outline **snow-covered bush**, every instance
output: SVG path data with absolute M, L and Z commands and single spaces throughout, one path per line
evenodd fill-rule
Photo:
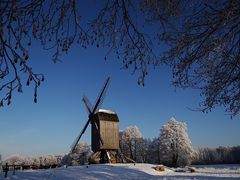
M 58 166 L 58 164 L 57 157 L 53 155 L 46 155 L 44 156 L 40 156 L 39 158 L 40 162 L 40 166 L 43 167 L 47 168 L 50 167 L 54 167 Z
M 32 166 L 35 168 L 39 168 L 40 166 L 40 159 L 37 157 L 33 157 L 32 160 Z
M 35 157 L 23 157 L 16 155 L 12 156 L 11 156 L 8 158 L 3 162 L 4 164 L 7 163 L 10 165 L 14 165 L 27 166 L 30 168 L 35 168 L 33 169 L 40 168 L 46 168 L 55 167 L 59 165 L 62 158 L 62 156 L 47 155 L 43 156 Z
M 22 164 L 25 165 L 29 165 L 29 166 L 33 164 L 33 158 L 31 157 L 22 157 Z
M 62 165 L 75 166 L 82 165 L 88 163 L 88 159 L 90 155 L 90 149 L 89 145 L 85 142 L 80 142 L 76 147 L 73 152 L 73 153 L 68 154 L 64 156 L 61 163 Z
M 160 158 L 161 162 L 169 166 L 182 166 L 189 165 L 191 162 L 192 158 L 194 155 L 194 151 L 191 145 L 191 142 L 188 136 L 187 127 L 186 123 L 179 122 L 172 118 L 167 124 L 162 126 L 160 136 Z

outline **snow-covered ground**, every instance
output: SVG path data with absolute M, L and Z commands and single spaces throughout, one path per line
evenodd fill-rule
M 164 180 L 171 179 L 183 179 L 181 180 L 190 179 L 208 179 L 212 180 L 219 179 L 240 179 L 240 165 L 231 165 L 199 166 L 195 166 L 197 171 L 198 172 L 193 173 L 187 172 L 174 172 L 174 169 L 168 168 L 163 172 L 159 172 L 154 169 L 155 165 L 147 164 L 101 164 L 99 165 L 88 165 L 76 167 L 61 168 L 44 170 L 18 171 L 17 170 L 16 175 L 12 175 L 12 172 L 9 172 L 9 176 L 8 179 L 31 180 L 45 180 L 49 179 L 58 180 L 66 180 L 71 179 L 76 180 L 85 179 L 89 180 L 102 179 L 115 179 L 113 180 L 122 179 L 132 179 L 130 180 L 139 179 L 160 179 Z M 0 172 L 0 179 L 3 179 L 4 174 Z

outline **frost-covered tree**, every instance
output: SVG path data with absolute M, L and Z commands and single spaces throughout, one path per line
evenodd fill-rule
M 186 123 L 176 121 L 173 117 L 167 124 L 162 126 L 160 136 L 160 156 L 161 162 L 167 165 L 176 167 L 177 166 L 182 166 L 189 165 L 194 154 L 194 151 L 191 145 L 191 142 L 188 136 L 187 126 Z
M 72 154 L 72 165 L 80 165 L 84 164 L 88 162 L 88 158 L 90 154 L 90 149 L 89 145 L 85 142 L 80 142 L 74 150 Z
M 146 162 L 153 164 L 159 164 L 160 162 L 160 156 L 159 151 L 160 153 L 159 146 L 159 137 L 157 138 L 155 138 L 151 140 L 149 140 L 148 144 L 147 157 Z
M 195 156 L 193 161 L 192 164 L 236 164 L 240 162 L 240 146 L 228 147 L 220 146 L 217 148 L 207 148 L 209 147 L 203 148 L 197 148 L 195 149 L 196 153 L 196 156 Z
M 51 155 L 43 155 L 45 156 L 41 156 L 39 157 L 40 167 L 45 168 L 55 167 L 59 165 L 58 163 L 57 156 Z M 38 163 L 38 161 L 35 162 Z
M 8 163 L 8 165 L 23 165 L 24 159 L 24 158 L 18 155 L 13 155 L 9 157 L 4 161 L 3 160 L 3 164 Z
M 37 157 L 33 157 L 32 160 L 32 164 L 33 168 L 39 168 L 40 166 L 40 159 Z
M 140 152 L 139 152 L 141 145 L 143 141 L 142 140 L 142 135 L 138 127 L 136 126 L 129 126 L 121 133 L 120 134 L 120 147 L 123 153 L 124 154 L 134 160 L 139 160 L 139 156 L 138 158 Z
M 74 166 L 82 165 L 88 163 L 88 159 L 90 155 L 90 149 L 89 145 L 85 142 L 80 142 L 76 147 L 73 152 L 64 156 L 62 160 L 61 164 L 65 165 Z
M 27 165 L 31 166 L 33 163 L 33 158 L 31 157 L 22 157 L 22 161 L 23 165 Z
M 138 152 L 139 162 L 146 163 L 148 159 L 148 155 L 149 149 L 151 142 L 151 140 L 149 139 L 142 138 L 139 143 L 139 147 Z

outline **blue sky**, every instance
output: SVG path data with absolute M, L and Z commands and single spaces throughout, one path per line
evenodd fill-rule
M 0 109 L 0 153 L 4 158 L 12 154 L 27 155 L 33 156 L 47 154 L 63 154 L 69 152 L 71 145 L 82 128 L 88 117 L 87 111 L 82 101 L 82 96 L 86 95 L 93 104 L 106 78 L 111 77 L 110 85 L 101 108 L 110 109 L 117 112 L 120 120 L 120 129 L 122 130 L 128 126 L 133 125 L 137 125 L 145 138 L 153 138 L 159 136 L 161 126 L 167 122 L 171 117 L 175 117 L 179 121 L 183 121 L 187 123 L 189 131 L 189 135 L 192 142 L 193 146 L 210 147 L 215 147 L 220 145 L 229 146 L 240 144 L 240 133 L 239 129 L 240 125 L 239 116 L 232 119 L 224 112 L 223 108 L 216 108 L 213 112 L 206 114 L 189 110 L 189 108 L 196 108 L 201 100 L 198 90 L 188 89 L 179 89 L 175 90 L 171 83 L 171 75 L 169 67 L 160 67 L 155 69 L 151 69 L 148 77 L 146 78 L 145 87 L 139 86 L 137 83 L 139 73 L 132 75 L 130 70 L 125 70 L 121 69 L 121 64 L 116 57 L 112 56 L 106 61 L 103 60 L 107 49 L 91 47 L 87 49 L 83 49 L 76 45 L 72 47 L 67 55 L 63 55 L 61 63 L 54 64 L 51 60 L 52 53 L 44 50 L 34 41 L 30 51 L 30 60 L 35 72 L 41 72 L 45 74 L 45 81 L 38 90 L 38 104 L 33 103 L 33 88 L 23 88 L 23 94 L 14 93 L 12 105 Z M 89 128 L 81 140 L 90 142 L 90 133 Z M 82 9 L 84 14 L 94 16 L 85 4 Z M 96 8 L 91 0 L 89 7 Z
M 229 146 L 240 144 L 239 140 L 240 134 L 239 127 L 240 125 L 239 116 L 231 120 L 221 107 L 208 114 L 203 114 L 199 112 L 190 111 L 188 108 L 196 108 L 200 99 L 198 90 L 186 89 L 179 89 L 175 90 L 171 83 L 171 75 L 168 67 L 161 67 L 151 71 L 149 76 L 146 80 L 146 86 L 144 87 L 137 85 L 138 74 L 132 75 L 130 70 L 124 70 L 120 68 L 121 64 L 113 57 L 107 61 L 103 61 L 106 50 L 100 48 L 98 49 L 93 47 L 86 50 L 76 46 L 71 49 L 68 55 L 62 56 L 62 62 L 55 64 L 51 61 L 51 54 L 47 51 L 42 50 L 38 45 L 33 45 L 30 54 L 33 67 L 36 72 L 41 72 L 45 74 L 45 81 L 39 89 L 38 100 L 37 105 L 33 101 L 33 89 L 24 87 L 23 94 L 15 94 L 12 104 L 0 109 L 0 153 L 4 158 L 12 154 L 27 155 L 32 156 L 46 154 L 62 154 L 66 153 L 70 150 L 70 146 L 82 128 L 87 119 L 87 111 L 81 99 L 84 93 L 93 104 L 106 78 L 110 75 L 111 79 L 109 88 L 101 108 L 110 109 L 117 112 L 120 120 L 120 130 L 132 125 L 138 126 L 144 137 L 149 138 L 158 137 L 161 126 L 167 122 L 171 117 L 175 117 L 179 121 L 185 121 L 188 125 L 189 133 L 193 146 L 210 147 L 215 147 L 220 145 Z M 89 128 L 81 140 L 90 142 L 90 133 Z

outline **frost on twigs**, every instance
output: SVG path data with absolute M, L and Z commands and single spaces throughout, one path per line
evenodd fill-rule
M 34 3 L 31 1 L 22 0 L 18 1 L 4 1 L 0 3 L 0 89 L 1 93 L 6 92 L 0 103 L 1 108 L 5 104 L 10 104 L 15 91 L 22 93 L 24 86 L 30 86 L 34 88 L 34 95 L 33 100 L 37 103 L 37 90 L 44 78 L 43 74 L 36 73 L 28 63 L 30 56 L 29 51 L 33 43 L 32 42 L 37 40 L 45 50 L 53 50 L 52 60 L 56 62 L 60 61 L 60 55 L 68 53 L 73 43 L 79 44 L 82 48 L 86 48 L 90 45 L 96 45 L 96 47 L 108 47 L 109 51 L 106 55 L 106 58 L 113 50 L 116 54 L 118 59 L 122 59 L 122 63 L 124 68 L 132 67 L 133 74 L 137 69 L 141 74 L 138 83 L 144 85 L 144 80 L 147 74 L 147 64 L 157 65 L 156 58 L 152 52 L 151 41 L 145 34 L 139 31 L 136 23 L 129 12 L 133 7 L 130 1 L 106 1 L 96 18 L 90 21 L 90 23 L 81 25 L 78 1 L 73 0 L 71 1 L 60 0 L 40 1 Z
M 33 84 L 34 92 L 39 86 L 43 75 L 35 73 L 28 62 L 31 58 L 29 52 L 33 41 L 38 40 L 44 49 L 53 51 L 52 60 L 58 62 L 62 54 L 67 54 L 74 43 L 79 44 L 84 49 L 91 45 L 97 48 L 103 47 L 107 51 L 103 59 L 107 60 L 113 55 L 123 69 L 127 69 L 139 75 L 138 84 L 144 86 L 146 77 L 156 67 L 163 64 L 172 67 L 173 86 L 183 88 L 198 88 L 203 99 L 199 104 L 199 110 L 206 113 L 218 106 L 223 106 L 228 114 L 235 116 L 240 112 L 239 84 L 240 80 L 239 42 L 240 22 L 239 0 L 217 0 L 207 1 L 203 0 L 186 2 L 177 0 L 143 0 L 139 1 L 123 0 L 101 1 L 98 5 L 99 9 L 93 18 L 88 20 L 87 14 L 80 14 L 81 1 L 71 0 L 72 1 L 59 0 L 39 1 L 35 3 L 26 0 L 1 1 L 0 8 L 0 92 L 7 92 L 2 99 L 3 104 L 10 104 L 15 90 L 22 92 L 23 86 Z M 156 57 L 155 53 L 159 53 Z M 26 83 L 23 79 L 27 79 Z
M 133 73 L 140 72 L 138 84 L 144 86 L 145 79 L 148 74 L 148 66 L 156 66 L 160 64 L 157 57 L 153 52 L 153 48 L 154 48 L 152 40 L 150 36 L 139 28 L 137 20 L 135 17 L 139 15 L 139 13 L 136 9 L 135 4 L 130 1 L 126 1 L 122 0 L 120 1 L 117 0 L 113 1 L 106 1 L 105 5 L 100 11 L 97 17 L 92 21 L 91 26 L 91 44 L 96 44 L 96 47 L 102 46 L 107 47 L 108 51 L 104 59 L 107 60 L 107 57 L 112 53 L 116 54 L 116 59 L 122 62 L 122 69 L 131 69 Z

